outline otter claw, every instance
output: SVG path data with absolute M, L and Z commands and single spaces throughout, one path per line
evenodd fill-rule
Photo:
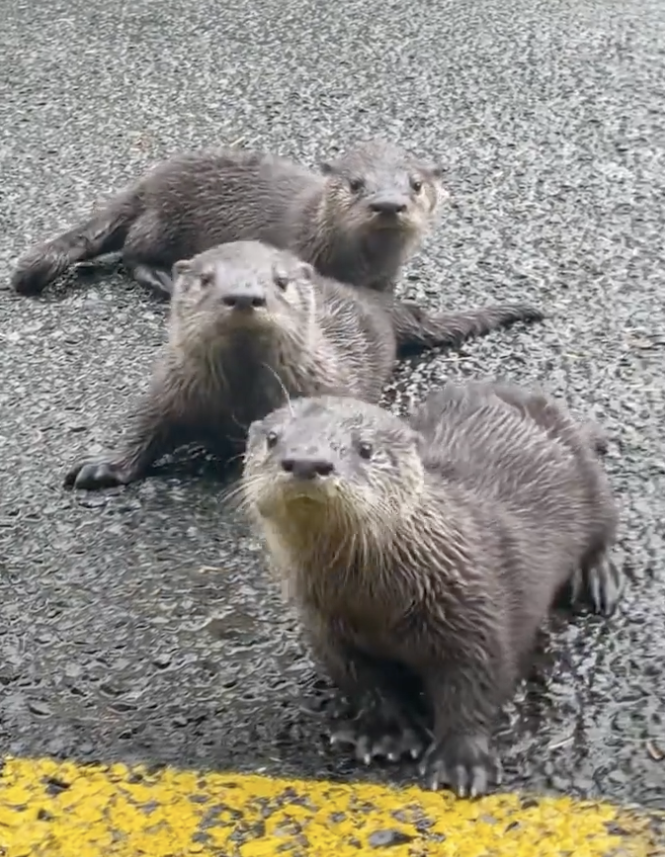
M 577 571 L 571 581 L 572 599 L 573 603 L 586 601 L 594 613 L 608 617 L 615 611 L 623 595 L 625 584 L 624 576 L 609 558 L 605 558 L 591 569 Z
M 429 748 L 420 766 L 420 774 L 423 778 L 428 789 L 435 791 L 446 784 L 459 798 L 475 798 L 488 793 L 491 784 L 500 785 L 502 778 L 500 762 L 489 752 L 487 739 L 483 736 L 456 738 L 434 744 Z
M 588 573 L 589 581 L 589 588 L 592 606 L 595 612 L 605 616 L 610 616 L 616 609 L 624 591 L 625 579 L 616 566 L 610 559 L 606 558 Z
M 343 744 L 352 745 L 356 759 L 368 765 L 374 760 L 382 757 L 391 762 L 396 762 L 407 755 L 416 760 L 423 752 L 423 743 L 415 731 L 407 727 L 387 727 L 383 730 L 378 729 L 376 725 L 371 725 L 369 728 L 348 723 L 334 730 L 330 737 L 331 745 Z

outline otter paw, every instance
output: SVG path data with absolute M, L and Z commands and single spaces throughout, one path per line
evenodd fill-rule
M 459 797 L 477 797 L 485 794 L 489 791 L 491 784 L 499 785 L 501 781 L 501 769 L 499 761 L 489 750 L 489 742 L 486 736 L 462 736 L 456 735 L 432 744 L 426 753 L 420 767 L 420 773 L 429 789 L 435 791 L 441 786 L 447 786 Z
M 604 558 L 597 565 L 583 573 L 579 572 L 583 582 L 576 584 L 577 589 L 583 589 L 590 606 L 595 613 L 608 617 L 614 612 L 623 594 L 625 583 L 625 577 L 612 561 L 608 558 Z
M 349 720 L 332 730 L 330 738 L 331 744 L 344 744 L 353 746 L 355 758 L 369 765 L 374 759 L 383 758 L 394 763 L 406 755 L 416 760 L 422 753 L 425 745 L 416 730 L 408 725 L 381 718 L 362 715 L 355 720 Z
M 49 259 L 41 260 L 34 260 L 26 259 L 21 261 L 11 277 L 10 283 L 13 290 L 20 294 L 29 295 L 35 295 L 41 293 L 50 281 L 52 276 L 52 265 Z
M 72 487 L 77 489 L 94 490 L 123 485 L 130 481 L 126 470 L 114 462 L 85 460 L 76 464 L 65 476 L 64 483 L 66 487 Z

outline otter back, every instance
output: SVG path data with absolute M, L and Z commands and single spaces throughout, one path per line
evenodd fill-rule
M 246 508 L 263 534 L 273 563 L 299 610 L 314 652 L 336 685 L 355 703 L 357 717 L 334 735 L 355 745 L 359 757 L 422 755 L 421 773 L 431 788 L 447 783 L 459 794 L 483 793 L 498 775 L 498 762 L 490 747 L 491 726 L 500 705 L 508 699 L 531 654 L 537 634 L 561 592 L 579 572 L 602 585 L 617 575 L 606 571 L 616 534 L 617 515 L 612 493 L 598 457 L 590 447 L 584 469 L 577 454 L 585 442 L 572 440 L 565 411 L 547 427 L 529 414 L 527 391 L 516 392 L 512 399 L 527 405 L 521 409 L 488 386 L 448 384 L 427 399 L 407 422 L 372 404 L 331 397 L 299 400 L 268 415 L 250 428 L 243 477 Z M 433 720 L 433 742 L 422 731 L 403 687 L 424 689 Z M 553 415 L 558 404 L 551 399 L 548 406 Z M 553 425 L 567 426 L 559 437 Z
M 171 267 L 176 261 L 192 257 L 220 243 L 242 240 L 257 240 L 292 251 L 315 266 L 320 273 L 351 284 L 391 291 L 400 266 L 417 248 L 433 221 L 442 195 L 441 168 L 416 158 L 400 147 L 381 140 L 369 140 L 351 149 L 338 160 L 324 163 L 316 173 L 281 157 L 234 149 L 179 155 L 157 165 L 133 185 L 94 211 L 89 219 L 54 239 L 30 248 L 18 263 L 12 279 L 14 288 L 21 293 L 36 293 L 75 263 L 120 250 L 126 266 L 135 280 L 163 295 L 172 293 Z

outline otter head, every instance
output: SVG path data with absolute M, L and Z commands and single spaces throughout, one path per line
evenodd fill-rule
M 301 336 L 312 305 L 311 292 L 314 269 L 287 251 L 281 251 L 257 241 L 238 241 L 218 246 L 191 259 L 175 262 L 172 273 L 174 285 L 171 306 L 171 337 L 179 340 L 196 341 L 206 348 L 212 343 L 223 343 L 236 334 L 249 332 L 253 338 L 277 334 L 293 337 Z
M 250 514 L 262 524 L 264 529 L 302 543 L 336 541 L 339 548 L 346 538 L 353 542 L 356 535 L 366 544 L 382 542 L 394 533 L 400 522 L 414 513 L 420 504 L 424 483 L 424 469 L 419 449 L 420 436 L 405 422 L 382 408 L 350 398 L 325 396 L 296 399 L 251 425 L 246 448 L 242 490 Z
M 367 240 L 381 238 L 410 245 L 422 238 L 433 221 L 444 193 L 441 179 L 444 170 L 441 166 L 420 160 L 398 146 L 375 138 L 360 144 L 334 160 L 321 163 L 320 168 L 328 183 L 329 214 L 334 215 L 337 228 L 363 236 Z

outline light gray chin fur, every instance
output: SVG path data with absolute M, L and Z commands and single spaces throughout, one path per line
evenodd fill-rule
M 336 505 L 340 496 L 339 483 L 335 476 L 317 477 L 311 480 L 302 480 L 287 473 L 278 472 L 271 477 L 268 491 L 264 493 L 271 506 L 282 506 L 302 500 L 306 500 L 319 505 L 332 507 Z
M 377 213 L 370 216 L 367 220 L 367 231 L 378 232 L 409 233 L 414 231 L 418 231 L 418 227 L 412 215 L 406 214 L 398 214 L 394 217 L 386 217 Z
M 268 328 L 273 329 L 277 324 L 277 320 L 275 314 L 269 310 L 264 308 L 247 311 L 239 311 L 235 310 L 227 316 L 223 318 L 219 328 L 225 332 L 232 333 L 236 330 L 241 330 L 243 331 L 255 329 L 258 331 Z
M 231 318 L 224 318 L 218 329 L 221 334 L 231 336 L 235 333 L 255 333 L 259 338 L 263 335 L 275 340 L 292 342 L 296 346 L 301 346 L 302 334 L 297 324 L 293 324 L 289 313 L 277 313 L 268 309 L 259 309 L 243 317 Z
M 324 506 L 328 505 L 328 497 L 319 492 L 304 490 L 298 490 L 298 486 L 290 484 L 285 491 L 283 483 L 276 488 L 271 486 L 254 497 L 252 502 L 259 516 L 266 520 L 273 520 L 279 516 L 279 511 L 296 502 L 306 500 Z

